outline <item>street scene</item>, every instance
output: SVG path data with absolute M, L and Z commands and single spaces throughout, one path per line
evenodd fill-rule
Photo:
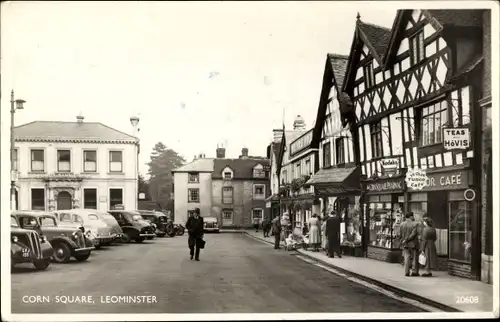
M 11 177 L 3 180 L 2 231 L 10 236 L 10 257 L 2 251 L 3 268 L 10 260 L 10 271 L 3 270 L 2 294 L 11 294 L 10 311 L 1 303 L 7 320 L 22 320 L 24 314 L 142 314 L 145 321 L 148 314 L 233 313 L 352 313 L 415 314 L 410 317 L 471 314 L 475 317 L 498 317 L 498 282 L 494 270 L 497 219 L 494 212 L 493 131 L 492 101 L 499 81 L 492 72 L 492 46 L 499 44 L 491 25 L 499 10 L 485 0 L 479 8 L 437 7 L 400 9 L 388 3 L 346 4 L 339 2 L 210 2 L 2 3 L 2 48 L 2 136 L 11 140 L 2 146 L 2 164 Z

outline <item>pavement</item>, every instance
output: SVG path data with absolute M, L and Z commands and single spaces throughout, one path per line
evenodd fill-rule
M 340 258 L 330 258 L 322 252 L 314 252 L 299 248 L 298 253 L 312 260 L 337 270 L 339 274 L 350 276 L 400 295 L 439 309 L 446 312 L 493 312 L 493 285 L 449 275 L 447 272 L 433 272 L 433 277 L 404 277 L 402 264 L 391 263 L 365 258 L 344 256 Z M 246 234 L 270 244 L 274 244 L 274 237 L 263 238 L 263 231 L 247 230 Z
M 94 251 L 88 261 L 80 263 L 73 261 L 67 264 L 52 264 L 46 271 L 36 271 L 28 264 L 23 264 L 12 271 L 12 313 L 204 313 L 283 313 L 422 312 L 427 310 L 402 301 L 343 277 L 301 258 L 301 254 L 271 249 L 268 244 L 250 238 L 243 233 L 205 234 L 206 249 L 202 250 L 200 262 L 189 260 L 186 236 L 167 238 L 159 238 L 139 244 L 120 244 Z M 151 303 L 106 303 L 113 300 L 112 296 L 150 296 Z M 86 298 L 91 303 L 55 303 L 65 297 L 73 302 Z M 29 295 L 35 303 L 25 303 Z

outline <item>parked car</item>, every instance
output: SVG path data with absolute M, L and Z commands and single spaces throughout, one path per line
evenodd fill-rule
M 31 262 L 37 270 L 44 270 L 50 266 L 50 260 L 54 253 L 54 251 L 51 245 L 47 240 L 45 236 L 40 236 L 36 231 L 23 229 L 20 226 L 15 216 L 11 216 L 11 221 L 10 225 L 11 229 L 11 267 L 13 267 L 17 264 Z
M 123 232 L 119 224 L 113 215 L 112 215 L 107 212 L 104 212 L 100 214 L 102 214 L 102 218 L 108 225 L 109 226 L 116 237 L 115 238 L 112 242 L 107 242 L 103 243 L 103 246 L 108 246 L 117 241 L 121 241 L 123 237 Z
M 122 239 L 123 242 L 130 242 L 132 239 L 138 243 L 143 242 L 146 238 L 155 236 L 155 231 L 150 223 L 146 222 L 139 213 L 135 211 L 125 210 L 109 210 L 108 213 L 112 215 L 116 220 L 120 226 L 123 232 Z
M 219 233 L 220 232 L 219 227 L 218 217 L 205 217 L 203 218 L 204 224 L 204 232 L 215 232 Z
M 73 209 L 69 210 L 65 210 L 57 211 L 53 213 L 61 223 L 70 223 L 82 225 L 84 229 L 85 236 L 93 242 L 93 246 L 98 249 L 103 245 L 109 244 L 117 237 L 112 228 L 106 223 L 102 217 L 102 213 L 93 209 Z
M 145 220 L 147 220 L 154 224 L 156 229 L 156 235 L 159 237 L 163 237 L 167 235 L 171 237 L 174 237 L 176 233 L 174 228 L 173 223 L 168 216 L 161 212 L 148 210 L 137 210 Z
M 20 227 L 26 229 L 34 230 L 39 234 L 45 236 L 54 249 L 53 260 L 59 263 L 68 263 L 72 256 L 78 261 L 84 261 L 88 259 L 94 247 L 89 244 L 89 240 L 85 237 L 83 232 L 79 229 L 60 225 L 56 217 L 52 214 L 42 211 L 16 211 L 12 213 L 18 220 Z

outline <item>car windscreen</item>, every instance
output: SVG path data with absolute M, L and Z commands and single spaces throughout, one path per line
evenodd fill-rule
M 11 216 L 11 221 L 10 226 L 13 227 L 19 227 L 18 223 L 15 217 Z
M 217 218 L 213 217 L 206 217 L 208 218 L 204 218 L 204 222 L 216 223 L 217 222 Z
M 56 222 L 54 218 L 50 217 L 40 217 L 40 223 L 42 227 L 56 227 Z
M 158 220 L 162 222 L 167 222 L 167 217 L 165 216 L 160 216 L 159 215 Z
M 132 219 L 135 221 L 143 220 L 144 218 L 140 215 L 132 215 Z

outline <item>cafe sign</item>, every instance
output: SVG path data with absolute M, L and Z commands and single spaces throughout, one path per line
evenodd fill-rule
M 469 128 L 443 128 L 443 145 L 446 150 L 452 150 L 456 149 L 461 150 L 467 150 L 470 146 L 470 132 Z
M 408 187 L 409 188 L 415 190 L 422 190 L 428 183 L 428 179 L 427 175 L 425 171 L 419 168 L 415 168 L 413 169 L 409 169 L 406 175 L 405 180 Z

